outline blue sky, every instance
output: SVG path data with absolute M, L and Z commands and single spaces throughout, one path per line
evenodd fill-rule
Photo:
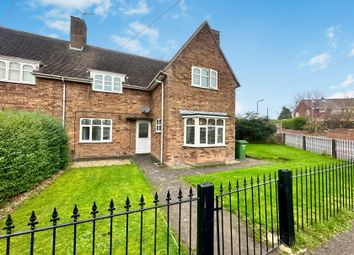
M 136 33 L 153 21 L 173 5 L 177 0 L 12 0 L 2 0 L 0 6 L 0 26 L 26 31 L 67 40 L 69 36 L 69 15 L 81 16 L 83 12 L 90 14 L 85 17 L 88 28 L 88 44 L 163 59 L 170 59 L 194 31 L 204 20 L 208 20 L 212 27 L 221 31 L 221 45 L 242 86 L 237 91 L 237 110 L 238 114 L 256 110 L 256 100 L 265 99 L 260 105 L 260 113 L 265 114 L 268 106 L 270 116 L 274 117 L 280 110 L 282 105 L 292 106 L 296 94 L 307 90 L 320 89 L 326 97 L 354 97 L 354 21 L 353 17 L 354 1 L 348 0 L 335 1 L 323 0 L 271 1 L 222 0 L 216 1 L 182 0 L 170 11 L 145 30 L 139 37 L 135 37 Z

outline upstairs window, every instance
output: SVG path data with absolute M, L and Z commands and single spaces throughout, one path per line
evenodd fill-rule
M 35 78 L 32 73 L 36 68 L 37 64 L 31 63 L 27 63 L 23 62 L 13 61 L 6 59 L 1 59 L 0 57 L 0 81 L 29 84 L 35 84 Z
M 200 87 L 204 88 L 213 89 L 217 89 L 217 80 L 218 78 L 217 71 L 211 69 L 196 67 L 192 67 L 192 86 Z
M 104 72 L 100 71 L 91 71 L 91 75 L 93 79 L 93 82 L 92 87 L 94 91 L 98 91 L 114 93 L 122 93 L 122 81 L 124 80 L 125 76 L 121 74 L 117 74 Z
M 80 142 L 94 143 L 95 142 L 111 142 L 112 140 L 112 120 L 110 119 L 100 119 L 82 118 L 80 121 Z
M 157 118 L 156 121 L 156 131 L 157 133 L 161 133 L 161 118 Z

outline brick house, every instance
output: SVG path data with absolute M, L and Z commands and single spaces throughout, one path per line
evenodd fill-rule
M 235 91 L 239 83 L 220 47 L 219 32 L 210 28 L 207 22 L 203 23 L 169 62 L 100 48 L 86 44 L 87 36 L 86 23 L 81 19 L 71 16 L 71 28 L 70 41 L 60 40 L 0 27 L 0 109 L 19 109 L 44 111 L 61 120 L 68 130 L 73 159 L 99 157 L 115 157 L 145 153 L 149 153 L 162 162 L 168 165 L 187 164 L 200 164 L 233 161 L 234 157 L 235 123 Z

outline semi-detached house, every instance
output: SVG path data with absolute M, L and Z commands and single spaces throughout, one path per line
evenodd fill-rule
M 84 20 L 71 16 L 71 27 L 70 42 L 0 27 L 0 109 L 17 109 L 43 111 L 61 120 L 68 130 L 73 159 L 115 157 L 148 153 L 167 165 L 212 163 L 232 161 L 234 157 L 235 141 L 235 91 L 239 84 L 237 79 L 220 47 L 220 34 L 205 22 L 199 27 L 170 61 L 163 61 L 87 45 L 87 29 Z

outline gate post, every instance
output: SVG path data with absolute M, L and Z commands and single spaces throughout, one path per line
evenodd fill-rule
M 303 150 L 307 151 L 306 150 L 306 136 L 302 136 L 302 138 Z
M 214 251 L 214 234 L 213 236 L 214 230 L 214 185 L 211 183 L 203 183 L 198 185 L 197 190 L 198 199 L 197 204 L 197 255 L 212 255 Z
M 333 158 L 337 158 L 336 142 L 336 140 L 334 139 L 332 139 L 332 156 Z
M 292 172 L 288 170 L 278 170 L 278 189 L 279 211 L 279 221 L 280 239 L 281 243 L 291 246 L 295 244 L 295 237 L 294 218 L 293 205 L 292 182 Z

